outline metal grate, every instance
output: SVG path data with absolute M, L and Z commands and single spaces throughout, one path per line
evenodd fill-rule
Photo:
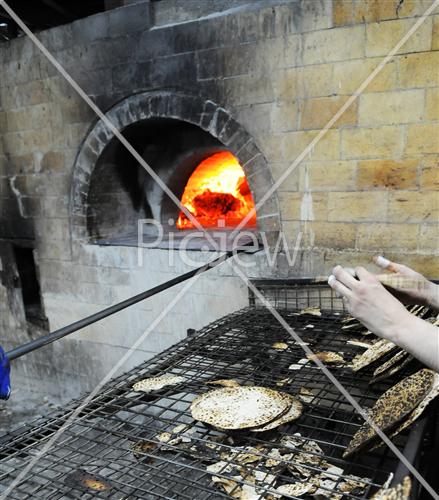
M 247 445 L 266 447 L 260 454 L 267 458 L 267 452 L 279 446 L 279 438 L 300 433 L 298 440 L 304 443 L 315 441 L 324 452 L 321 458 L 342 469 L 343 473 L 336 477 L 335 491 L 328 490 L 328 495 L 337 493 L 345 474 L 353 474 L 365 479 L 365 490 L 360 495 L 346 494 L 344 498 L 368 498 L 397 469 L 398 461 L 386 447 L 364 454 L 353 460 L 342 460 L 342 452 L 361 423 L 361 419 L 313 363 L 308 362 L 299 370 L 290 370 L 289 366 L 303 358 L 303 351 L 264 308 L 254 305 L 221 319 L 151 360 L 110 382 L 7 497 L 13 499 L 76 499 L 100 498 L 123 499 L 218 499 L 231 497 L 212 483 L 212 474 L 206 470 L 207 465 L 220 461 L 222 453 Z M 226 439 L 219 439 L 219 432 L 193 420 L 190 413 L 190 404 L 196 395 L 213 388 L 207 381 L 231 378 L 241 383 L 273 387 L 294 395 L 304 386 L 314 394 L 298 420 L 269 433 L 258 434 L 247 432 L 233 433 Z M 64 423 L 75 403 L 20 429 L 0 442 L 0 492 L 4 491 L 39 451 L 50 436 Z M 343 314 L 331 308 L 318 317 L 279 307 L 281 314 L 313 350 L 342 351 L 348 361 L 362 349 L 345 343 L 356 333 L 341 330 Z M 373 385 L 369 384 L 371 372 L 353 374 L 349 368 L 334 368 L 335 375 L 362 406 L 370 407 L 385 390 L 395 383 L 395 379 Z M 247 464 L 243 467 L 252 475 L 257 470 L 274 474 L 275 479 L 258 487 L 259 498 L 268 498 L 276 486 L 293 482 L 288 466 L 298 465 L 299 448 L 294 448 L 292 458 L 280 463 L 275 470 L 268 470 L 261 462 Z M 150 395 L 133 391 L 131 386 L 139 379 L 169 373 L 185 377 L 185 382 Z M 180 424 L 186 424 L 191 428 L 190 443 L 162 443 L 157 436 L 173 429 Z M 279 341 L 288 342 L 291 347 L 282 351 L 272 349 L 272 344 Z M 395 438 L 395 444 L 402 450 L 407 440 L 406 434 Z M 226 460 L 227 464 L 240 464 L 239 452 Z M 301 466 L 317 473 L 323 471 L 318 464 Z M 149 444 L 141 452 L 132 450 L 139 442 Z M 289 378 L 294 380 L 280 388 L 277 383 Z M 225 468 L 215 476 L 228 476 Z
M 341 298 L 336 296 L 333 290 L 329 286 L 323 285 L 310 278 L 301 278 L 299 279 L 292 279 L 252 280 L 253 284 L 270 304 L 277 309 L 299 310 L 309 307 L 319 307 L 326 311 L 339 312 L 345 312 L 344 304 Z M 250 288 L 249 291 L 249 303 L 252 305 L 263 305 Z

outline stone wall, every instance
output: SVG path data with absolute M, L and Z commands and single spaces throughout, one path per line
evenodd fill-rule
M 203 97 L 225 108 L 253 138 L 269 167 L 275 182 L 431 4 L 431 0 L 378 0 L 226 1 L 217 5 L 218 12 L 197 9 L 196 2 L 176 3 L 165 1 L 130 5 L 40 33 L 40 40 L 104 112 L 134 93 L 165 89 Z M 438 112 L 439 15 L 434 11 L 278 188 L 273 199 L 279 199 L 281 226 L 291 244 L 301 230 L 303 247 L 295 267 L 288 267 L 282 258 L 275 269 L 269 269 L 261 257 L 252 275 L 315 275 L 327 273 L 335 263 L 367 264 L 376 252 L 405 262 L 432 277 L 439 277 L 438 256 Z M 100 247 L 83 243 L 78 253 L 72 253 L 70 200 L 73 166 L 81 144 L 97 118 L 64 79 L 26 38 L 0 44 L 0 239 L 34 241 L 40 272 L 43 298 L 51 330 L 176 275 L 187 268 L 184 264 L 168 265 L 169 252 L 162 250 L 145 251 L 146 267 L 137 268 L 135 249 L 124 247 Z M 71 395 L 90 386 L 125 353 L 130 343 L 148 326 L 177 292 L 173 291 L 77 334 L 45 352 L 28 358 L 37 373 L 48 380 L 72 380 Z M 162 349 L 184 336 L 187 328 L 197 328 L 247 303 L 247 291 L 228 264 L 200 278 L 176 309 L 149 337 L 132 363 Z M 0 337 L 4 344 L 13 345 L 23 338 L 18 328 L 3 328 Z M 200 262 L 213 258 L 213 254 L 196 254 Z M 258 183 L 256 175 L 250 186 Z

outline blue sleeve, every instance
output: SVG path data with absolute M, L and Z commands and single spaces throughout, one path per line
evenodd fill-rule
M 0 347 L 0 399 L 8 399 L 11 391 L 10 380 L 10 365 L 9 360 L 1 346 Z

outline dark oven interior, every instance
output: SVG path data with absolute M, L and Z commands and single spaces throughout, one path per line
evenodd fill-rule
M 179 214 L 179 209 L 174 202 L 117 139 L 113 139 L 101 154 L 92 174 L 88 195 L 87 216 L 88 231 L 91 241 L 101 244 L 138 244 L 138 219 L 151 219 L 161 224 L 166 238 L 171 232 L 177 239 L 183 237 L 188 232 L 177 229 L 176 224 Z M 218 139 L 195 125 L 179 120 L 168 118 L 153 118 L 132 124 L 123 130 L 123 134 L 177 198 L 181 200 L 187 182 L 197 166 L 208 157 L 228 149 Z M 148 242 L 148 238 L 154 240 L 157 235 L 157 226 L 146 223 L 142 227 L 145 234 L 144 241 Z

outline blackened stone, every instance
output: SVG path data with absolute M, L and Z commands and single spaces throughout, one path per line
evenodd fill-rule
M 256 167 L 248 176 L 249 181 L 252 187 L 258 194 L 264 194 L 272 187 L 273 183 L 273 179 L 271 173 L 266 164 L 265 163 L 263 167 L 256 170 Z M 258 196 L 258 200 L 259 198 L 262 196 Z M 246 168 L 244 165 L 244 169 Z
M 49 151 L 45 153 L 41 161 L 41 168 L 43 172 L 63 173 L 64 167 L 64 154 L 59 151 Z
M 153 30 L 142 33 L 135 51 L 135 61 L 145 61 L 152 60 L 158 57 L 175 54 L 174 47 L 175 41 L 173 37 L 173 31 L 172 28 L 166 29 Z
M 106 68 L 93 71 L 88 71 L 82 70 L 76 71 L 74 75 L 72 75 L 80 87 L 89 95 L 111 94 L 112 90 L 112 70 L 109 68 Z
M 184 85 L 196 85 L 195 55 L 191 53 L 189 54 L 183 54 L 164 58 L 160 58 L 150 62 L 149 75 L 151 85 L 156 87 L 165 86 L 176 85 L 180 87 Z
M 178 99 L 180 109 L 178 117 L 184 120 L 196 124 L 200 124 L 204 107 L 203 105 L 203 101 L 191 96 L 185 95 L 183 96 L 179 96 L 174 99 L 171 99 L 172 105 L 173 107 L 173 102 Z
M 239 151 L 248 143 L 252 140 L 250 136 L 244 129 L 240 129 L 236 134 L 231 137 L 227 144 L 230 148 L 235 154 L 235 155 L 239 155 Z
M 268 171 L 267 164 L 262 154 L 258 153 L 257 155 L 253 157 L 248 161 L 243 163 L 243 166 L 247 176 L 249 177 L 258 172 Z
M 108 13 L 101 13 L 77 21 L 72 24 L 72 29 L 73 41 L 75 45 L 82 44 L 108 37 L 109 33 L 109 18 Z
M 264 217 L 260 217 L 258 213 L 258 221 L 259 227 L 263 228 L 264 231 L 271 232 L 279 231 L 281 227 L 279 214 L 275 214 Z
M 122 34 L 148 30 L 151 26 L 152 22 L 151 15 L 151 7 L 150 2 L 141 2 L 139 3 L 112 10 L 108 12 L 108 30 L 109 36 L 116 36 Z
M 148 75 L 149 71 L 149 63 L 143 64 L 141 69 L 139 69 L 139 65 L 134 63 L 127 64 L 118 64 L 112 68 L 112 75 L 113 91 L 120 92 L 130 92 L 134 87 L 146 85 L 144 79 L 143 81 L 142 75 Z
M 211 101 L 206 101 L 200 125 L 204 130 L 207 130 L 214 114 L 217 108 L 217 105 Z
M 216 112 L 213 114 L 212 119 L 208 127 L 209 132 L 216 137 L 218 137 L 224 128 L 227 123 L 231 118 L 229 114 L 222 108 L 217 108 Z
M 168 105 L 170 98 L 169 94 L 165 92 L 159 94 L 153 95 L 150 100 L 150 112 L 152 116 L 159 116 L 168 117 Z
M 122 95 L 118 92 L 119 93 L 103 94 L 96 94 L 92 97 L 96 105 L 104 112 L 109 109 L 117 102 L 121 99 Z
M 111 64 L 112 66 L 119 63 L 124 63 L 128 64 L 129 62 L 133 63 L 137 62 L 135 56 L 136 48 L 142 35 L 142 34 L 138 32 L 110 38 L 99 42 L 105 51 L 107 51 L 111 58 Z
M 257 155 L 260 154 L 260 151 L 253 140 L 247 143 L 240 149 L 238 153 L 241 164 L 245 165 L 246 163 Z
M 239 149 L 243 144 L 251 138 L 234 119 L 230 117 L 230 119 L 224 127 L 219 136 L 219 138 L 225 145 L 230 145 L 233 150 Z

